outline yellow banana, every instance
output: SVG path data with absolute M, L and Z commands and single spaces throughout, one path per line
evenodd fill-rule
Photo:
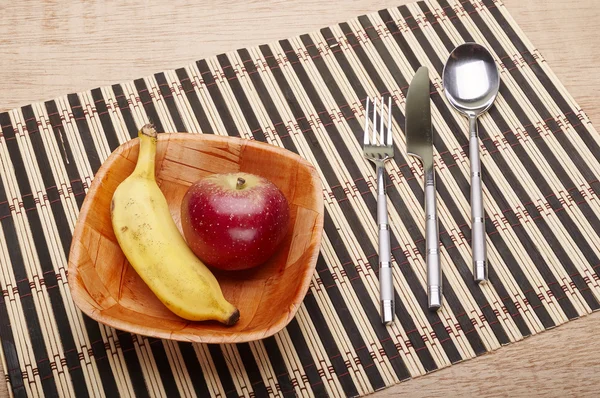
M 191 250 L 180 233 L 170 214 L 166 199 L 155 180 L 155 160 L 157 140 L 157 131 L 150 125 L 145 125 L 139 132 L 139 153 L 135 170 L 115 190 L 111 204 L 111 217 L 114 233 L 127 259 L 139 275 L 166 307 L 184 319 L 195 321 L 215 320 L 228 325 L 234 325 L 239 319 L 239 310 L 225 299 L 219 284 L 212 273 Z

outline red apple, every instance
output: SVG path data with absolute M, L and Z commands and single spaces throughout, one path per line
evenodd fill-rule
M 182 201 L 181 218 L 183 233 L 190 248 L 206 265 L 225 270 L 240 270 L 254 267 L 263 263 L 272 256 L 287 232 L 290 217 L 288 202 L 282 192 L 268 179 L 248 173 L 237 172 L 226 174 L 214 174 L 199 180 L 190 186 Z

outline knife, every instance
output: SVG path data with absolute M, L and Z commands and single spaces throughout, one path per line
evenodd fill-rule
M 433 148 L 430 106 L 430 84 L 427 67 L 419 67 L 409 87 L 406 102 L 406 125 L 405 125 L 408 155 L 419 158 L 423 164 L 424 174 L 424 203 L 426 218 L 426 232 L 425 236 L 426 246 L 427 281 L 428 305 L 430 309 L 437 310 L 441 306 L 442 298 L 442 277 L 440 263 L 438 223 L 436 204 L 436 192 L 433 159 Z

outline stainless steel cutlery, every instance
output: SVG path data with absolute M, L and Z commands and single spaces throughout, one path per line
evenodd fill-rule
M 430 101 L 430 82 L 427 67 L 420 67 L 417 71 L 410 84 L 406 101 L 406 125 L 405 129 L 407 144 L 407 151 L 409 155 L 419 158 L 422 163 L 424 171 L 424 202 L 426 223 L 425 227 L 427 279 L 428 307 L 433 310 L 437 310 L 442 304 L 442 272 L 440 264 L 438 224 L 436 200 L 435 174 L 433 160 L 433 141 L 431 124 Z
M 468 117 L 470 134 L 469 143 L 469 152 L 471 176 L 471 212 L 472 234 L 472 267 L 475 281 L 480 282 L 487 280 L 487 266 L 485 236 L 484 213 L 477 119 L 479 115 L 487 111 L 493 103 L 498 93 L 500 80 L 498 71 L 492 56 L 486 48 L 476 43 L 465 43 L 455 48 L 450 55 L 443 71 L 443 85 L 445 94 L 449 102 L 454 108 Z
M 442 79 L 446 97 L 453 107 L 469 118 L 469 149 L 471 180 L 472 262 L 474 281 L 481 282 L 487 280 L 487 267 L 483 202 L 477 121 L 478 116 L 487 111 L 495 101 L 499 88 L 500 79 L 493 57 L 485 47 L 475 43 L 466 43 L 455 48 L 444 67 Z M 431 119 L 429 70 L 421 65 L 411 81 L 406 99 L 405 126 L 407 154 L 421 160 L 424 173 L 424 202 L 428 308 L 436 311 L 441 307 L 443 294 L 440 258 L 435 176 L 433 157 L 433 135 Z M 385 101 L 382 96 L 379 106 L 379 126 L 377 121 L 378 106 L 377 99 L 373 100 L 372 129 L 369 128 L 369 97 L 366 102 L 363 148 L 364 157 L 376 164 L 377 180 L 377 219 L 379 231 L 379 267 L 381 315 L 383 324 L 390 324 L 394 316 L 394 290 L 392 276 L 390 240 L 384 177 L 385 173 L 385 162 L 394 156 L 391 128 L 391 96 L 387 101 L 387 131 L 384 127 Z
M 392 323 L 394 315 L 394 291 L 391 264 L 391 252 L 385 184 L 385 162 L 394 157 L 391 126 L 391 96 L 387 102 L 387 131 L 384 127 L 385 100 L 382 96 L 380 104 L 380 118 L 378 127 L 377 113 L 378 109 L 377 97 L 373 102 L 373 115 L 372 132 L 369 128 L 369 98 L 367 98 L 365 108 L 365 121 L 363 145 L 363 151 L 364 157 L 374 163 L 376 167 L 377 183 L 377 217 L 379 241 L 379 271 L 380 293 L 380 307 L 382 323 L 387 324 Z

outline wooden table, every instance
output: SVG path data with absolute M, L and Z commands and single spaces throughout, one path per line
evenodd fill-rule
M 182 65 L 220 52 L 265 43 L 318 29 L 369 12 L 404 4 L 411 0 L 355 0 L 341 2 L 310 0 L 255 0 L 237 3 L 221 2 L 217 7 L 210 1 L 156 1 L 152 5 L 143 0 L 128 1 L 78 0 L 44 0 L 37 2 L 28 1 L 4 2 L 0 6 L 0 111 L 65 94 L 135 78 Z M 461 396 L 597 396 L 600 383 L 596 370 L 600 364 L 600 342 L 595 331 L 600 330 L 600 314 L 594 314 L 484 356 L 378 392 L 374 396 L 443 397 Z M 510 12 L 596 126 L 600 126 L 600 104 L 597 99 L 600 91 L 600 38 L 596 26 L 600 16 L 600 8 L 595 0 L 503 0 Z M 0 394 L 7 394 L 5 384 L 0 382 Z

